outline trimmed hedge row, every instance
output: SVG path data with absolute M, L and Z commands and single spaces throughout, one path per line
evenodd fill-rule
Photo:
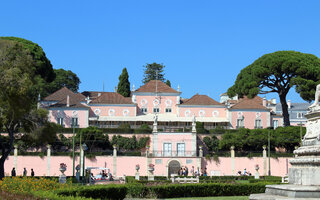
M 247 196 L 254 193 L 262 193 L 265 191 L 265 187 L 266 183 L 238 184 L 216 183 L 199 183 L 197 184 L 174 184 L 151 186 L 147 186 L 140 184 L 114 185 L 104 185 L 80 187 L 76 187 L 76 188 L 57 191 L 57 195 L 70 196 L 78 196 L 90 198 L 112 199 L 116 200 L 123 199 L 126 197 L 137 198 L 168 198 L 191 197 L 221 196 Z
M 112 184 L 110 185 L 105 185 L 87 186 L 73 187 L 75 188 L 64 190 L 60 190 L 56 192 L 59 195 L 65 196 L 82 197 L 97 199 L 104 199 L 121 200 L 125 198 L 127 194 L 127 186 L 123 185 L 116 185 Z

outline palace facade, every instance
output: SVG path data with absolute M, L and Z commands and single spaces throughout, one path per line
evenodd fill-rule
M 281 112 L 279 112 L 279 104 L 276 104 L 275 99 L 267 100 L 258 96 L 252 99 L 246 97 L 242 98 L 235 97 L 230 98 L 225 94 L 220 95 L 220 103 L 206 95 L 196 94 L 189 99 L 182 98 L 180 88 L 174 89 L 170 87 L 161 81 L 152 80 L 136 90 L 133 85 L 131 97 L 124 97 L 116 92 L 85 91 L 81 93 L 74 93 L 65 87 L 48 96 L 41 101 L 41 107 L 45 108 L 49 110 L 49 120 L 68 128 L 72 127 L 73 122 L 77 127 L 84 128 L 90 126 L 96 126 L 102 128 L 114 128 L 118 127 L 122 124 L 130 124 L 131 128 L 137 128 L 144 124 L 148 124 L 151 128 L 156 114 L 157 116 L 159 129 L 165 132 L 184 131 L 184 129 L 191 129 L 191 122 L 194 115 L 197 122 L 203 122 L 206 129 L 213 129 L 217 127 L 221 127 L 229 129 L 244 128 L 252 129 L 282 126 L 283 122 Z M 299 122 L 303 123 L 304 118 L 303 113 L 299 115 Z

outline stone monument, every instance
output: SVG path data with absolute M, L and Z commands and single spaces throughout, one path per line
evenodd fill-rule
M 278 199 L 320 199 L 320 108 L 319 104 L 320 90 L 320 83 L 316 90 L 315 101 L 309 108 L 308 112 L 305 116 L 307 119 L 306 129 L 306 133 L 302 141 L 302 145 L 294 151 L 295 157 L 289 161 L 292 166 L 289 170 L 289 184 L 277 185 L 267 185 L 265 194 L 254 194 L 250 195 L 250 199 L 254 200 L 263 199 L 273 200 Z
M 153 131 L 151 132 L 156 133 L 158 132 L 157 127 L 158 116 L 155 114 L 154 117 L 153 130 Z

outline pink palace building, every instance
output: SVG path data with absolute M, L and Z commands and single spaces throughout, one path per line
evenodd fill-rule
M 199 168 L 209 166 L 207 162 L 200 158 L 199 146 L 195 126 L 195 122 L 203 122 L 205 129 L 213 129 L 217 127 L 223 127 L 227 129 L 248 128 L 252 129 L 259 128 L 276 127 L 282 125 L 282 115 L 276 112 L 276 103 L 274 99 L 269 101 L 258 96 L 252 99 L 234 97 L 230 98 L 225 94 L 221 94 L 220 103 L 206 95 L 202 95 L 196 94 L 189 99 L 182 98 L 180 88 L 174 89 L 160 81 L 152 80 L 136 90 L 134 85 L 130 97 L 124 97 L 116 92 L 108 92 L 86 91 L 79 93 L 75 93 L 65 87 L 44 98 L 40 103 L 41 107 L 46 108 L 49 112 L 49 120 L 59 124 L 66 128 L 70 128 L 74 125 L 80 128 L 85 128 L 91 126 L 96 126 L 102 128 L 115 128 L 123 124 L 130 124 L 131 128 L 137 128 L 144 124 L 148 124 L 154 130 L 150 136 L 150 147 L 148 150 L 152 156 L 148 158 L 148 162 L 163 166 L 156 168 L 155 174 L 160 175 L 169 175 L 176 172 L 177 168 L 181 166 L 194 166 Z M 142 163 L 145 163 L 144 158 L 140 157 Z M 226 162 L 232 162 L 227 159 Z
M 161 81 L 152 80 L 136 90 L 133 85 L 131 97 L 125 97 L 115 92 L 107 92 L 85 91 L 81 93 L 74 93 L 65 87 L 48 96 L 41 102 L 41 106 L 49 110 L 49 120 L 68 128 L 72 126 L 73 121 L 77 127 L 84 128 L 90 126 L 96 126 L 102 128 L 115 128 L 122 124 L 130 124 L 131 128 L 138 128 L 143 124 L 147 124 L 151 127 L 154 121 L 154 116 L 157 115 L 158 121 L 158 129 L 168 132 L 187 129 L 191 129 L 191 122 L 194 115 L 197 122 L 203 122 L 206 129 L 213 129 L 217 127 L 223 127 L 229 129 L 234 129 L 242 127 L 252 129 L 257 128 L 276 127 L 282 125 L 282 116 L 275 112 L 276 105 L 275 100 L 268 101 L 258 96 L 252 99 L 235 97 L 230 98 L 225 94 L 221 94 L 220 103 L 206 95 L 202 95 L 196 94 L 189 99 L 182 98 L 180 88 L 174 89 L 168 86 Z

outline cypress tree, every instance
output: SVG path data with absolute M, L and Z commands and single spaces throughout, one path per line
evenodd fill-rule
M 166 86 L 167 84 L 170 88 L 171 87 L 171 83 L 168 79 L 166 82 Z
M 125 97 L 129 97 L 131 92 L 130 91 L 130 87 L 129 76 L 126 68 L 125 67 L 122 71 L 121 75 L 119 76 L 119 80 L 117 92 L 123 96 Z

